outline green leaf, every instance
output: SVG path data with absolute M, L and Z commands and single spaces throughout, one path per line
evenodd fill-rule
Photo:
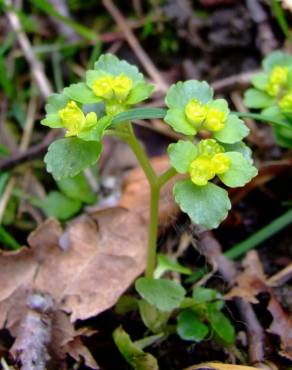
M 0 143 L 0 157 L 4 157 L 8 155 L 9 155 L 10 151 L 9 150 L 5 145 Z
M 170 158 L 170 162 L 172 166 L 176 169 L 177 172 L 183 174 L 188 172 L 191 163 L 196 157 L 198 153 L 198 151 L 196 147 L 193 143 L 189 141 L 180 140 L 176 143 L 170 144 L 168 147 L 167 151 Z
M 258 171 L 255 167 L 251 165 L 249 161 L 245 159 L 243 155 L 237 152 L 226 152 L 225 154 L 230 160 L 230 166 L 229 170 L 222 174 L 218 175 L 221 181 L 226 185 L 230 187 L 239 187 L 243 186 L 247 183 L 254 177 L 256 176 Z
M 166 109 L 156 108 L 134 108 L 121 113 L 113 117 L 112 121 L 112 125 L 114 125 L 127 121 L 133 121 L 139 119 L 147 119 L 164 118 L 166 113 Z
M 199 342 L 203 340 L 207 336 L 209 331 L 208 326 L 201 322 L 196 313 L 190 309 L 182 312 L 178 315 L 177 322 L 177 332 L 180 337 L 184 340 Z
M 20 249 L 21 246 L 15 239 L 4 227 L 0 225 L 0 243 L 4 245 L 7 249 L 16 250 Z
M 196 130 L 187 120 L 185 114 L 183 110 L 178 108 L 172 108 L 168 110 L 167 109 L 166 117 L 165 115 L 164 121 L 170 125 L 176 132 L 182 133 L 186 135 L 195 135 L 197 131 Z
M 110 116 L 105 116 L 98 120 L 98 121 L 96 125 L 92 128 L 91 129 L 82 131 L 78 136 L 78 138 L 79 138 L 86 141 L 95 141 L 99 142 L 102 138 L 107 127 L 109 127 L 112 123 L 112 117 Z
M 54 217 L 60 220 L 66 220 L 78 213 L 81 208 L 81 201 L 79 200 L 69 198 L 65 195 L 57 191 L 51 191 L 46 197 L 43 202 L 42 207 L 43 211 L 45 212 L 48 217 Z
M 48 97 L 48 102 L 45 107 L 46 113 L 49 114 L 54 114 L 59 112 L 59 110 L 63 109 L 66 105 L 70 99 L 66 96 L 63 94 L 53 94 Z
M 61 119 L 58 114 L 54 113 L 50 114 L 47 114 L 45 118 L 42 121 L 41 119 L 41 124 L 47 126 L 51 128 L 63 128 L 63 124 Z
M 150 304 L 145 300 L 140 300 L 138 304 L 139 304 L 139 309 L 140 315 L 145 326 L 149 329 L 154 333 L 158 333 L 163 332 L 163 331 L 170 316 L 170 312 L 163 312 L 158 310 L 157 308 Z
M 68 178 L 57 181 L 58 188 L 68 197 L 89 204 L 93 204 L 96 200 L 96 195 L 91 188 L 84 174 L 82 172 L 76 176 L 71 178 Z
M 223 129 L 219 131 L 214 133 L 213 137 L 223 143 L 232 144 L 240 141 L 249 134 L 249 130 L 242 120 L 238 118 L 235 114 L 229 114 L 229 115 L 224 125 Z
M 183 212 L 187 213 L 191 220 L 195 223 L 203 226 L 208 229 L 216 228 L 226 217 L 231 206 L 227 191 L 212 183 L 209 183 L 204 186 L 198 186 L 192 183 L 191 180 L 181 180 L 176 183 L 174 187 L 174 193 L 175 199 Z
M 212 328 L 217 335 L 221 339 L 226 343 L 228 344 L 232 344 L 234 342 L 235 338 L 235 331 L 233 326 L 227 317 L 221 312 L 217 310 L 213 310 L 212 308 L 208 310 L 208 319 Z
M 278 65 L 281 66 L 292 66 L 292 56 L 286 54 L 279 50 L 275 51 L 274 51 L 267 56 L 264 60 L 262 64 L 263 64 L 263 67 L 266 72 L 271 72 L 274 66 Z
M 275 139 L 278 145 L 285 148 L 292 148 L 292 131 L 288 129 L 279 127 L 280 128 L 276 128 L 275 126 L 274 131 Z
M 173 260 L 167 256 L 162 254 L 157 255 L 158 259 L 158 263 L 154 273 L 154 277 L 157 279 L 161 277 L 166 271 L 171 271 L 176 272 L 187 275 L 191 275 L 192 273 L 191 269 L 188 268 L 182 265 L 178 262 L 175 260 Z
M 137 280 L 135 284 L 136 289 L 141 296 L 149 303 L 154 306 L 159 310 L 169 312 L 179 307 L 186 293 L 185 289 L 180 285 L 174 281 L 163 279 L 154 279 L 146 278 L 142 277 Z
M 77 84 L 72 84 L 68 87 L 64 88 L 64 95 L 71 99 L 80 103 L 85 104 L 95 103 L 99 101 L 99 99 L 93 94 L 92 90 L 87 87 L 85 83 L 75 83 Z
M 53 175 L 56 180 L 60 180 L 64 178 L 73 177 L 86 168 L 94 164 L 98 159 L 102 150 L 102 146 L 100 142 L 88 142 L 75 138 L 65 138 L 56 141 L 51 144 L 45 157 L 44 160 L 47 166 L 47 171 Z
M 263 73 L 258 73 L 252 76 L 251 81 L 251 82 L 256 89 L 262 90 L 264 91 L 268 83 L 268 81 L 269 77 L 267 73 L 261 72 Z
M 224 147 L 225 152 L 237 152 L 243 155 L 244 158 L 251 164 L 253 164 L 252 151 L 244 142 L 241 141 L 233 144 L 225 144 L 221 145 Z
M 136 298 L 130 295 L 122 295 L 119 299 L 115 306 L 115 312 L 120 315 L 124 315 L 132 311 L 134 311 L 138 310 L 139 306 L 138 307 L 139 300 Z
M 137 83 L 131 91 L 126 101 L 126 104 L 131 105 L 138 103 L 147 99 L 152 94 L 154 90 L 154 86 L 153 85 L 142 82 L 138 83 L 138 85 Z
M 0 85 L 7 96 L 11 98 L 13 94 L 14 90 L 14 87 L 13 82 L 10 77 L 8 71 L 7 67 L 6 62 L 2 55 L 0 53 Z
M 166 105 L 170 108 L 176 108 L 184 110 L 187 103 L 193 98 L 205 104 L 211 100 L 213 96 L 213 90 L 206 81 L 201 82 L 196 80 L 190 80 L 185 82 L 179 82 L 171 86 L 167 94 L 165 99 Z
M 139 82 L 143 82 L 144 80 L 143 74 L 139 72 L 138 68 L 136 66 L 132 65 L 127 62 L 123 60 L 120 60 L 115 56 L 111 54 L 103 54 L 98 60 L 95 64 L 94 67 L 95 70 L 101 70 L 110 74 L 114 76 L 117 76 L 123 73 L 124 74 L 131 78 L 135 84 Z
M 221 297 L 221 296 L 216 290 L 202 287 L 200 286 L 196 286 L 193 290 L 192 295 L 193 299 L 197 302 L 195 303 L 204 303 L 208 302 L 213 301 Z
M 255 89 L 251 88 L 246 91 L 244 95 L 244 103 L 246 107 L 255 109 L 259 109 L 268 107 L 274 104 L 275 104 L 275 98 L 262 91 Z
M 128 363 L 136 370 L 159 370 L 157 361 L 154 356 L 148 353 L 145 353 L 138 345 L 133 342 L 128 334 L 124 331 L 122 327 L 118 327 L 113 333 L 113 337 L 114 341 L 120 352 Z

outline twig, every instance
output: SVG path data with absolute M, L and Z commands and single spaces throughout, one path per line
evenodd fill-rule
M 256 70 L 251 72 L 246 72 L 239 74 L 230 76 L 220 80 L 214 81 L 211 85 L 213 88 L 217 93 L 226 91 L 230 91 L 236 89 L 243 89 L 249 86 L 250 84 L 251 79 L 254 74 L 259 72 L 260 71 Z
M 244 301 L 238 298 L 235 302 L 241 314 L 243 320 L 247 326 L 247 331 L 249 335 L 249 358 L 251 363 L 261 363 L 264 359 L 264 331 L 259 323 L 250 303 Z M 205 231 L 200 236 L 200 248 L 202 253 L 216 266 L 217 266 L 220 273 L 227 282 L 231 285 L 234 283 L 237 272 L 234 263 L 230 261 L 223 255 L 221 246 L 210 231 Z
M 10 10 L 6 10 L 7 19 L 8 18 L 12 28 L 16 33 L 19 43 L 28 62 L 30 66 L 30 69 L 35 79 L 40 90 L 42 96 L 45 101 L 52 92 L 52 89 L 50 83 L 44 73 L 43 67 L 39 60 L 37 60 L 33 52 L 31 44 L 26 34 L 22 30 L 20 21 L 16 13 L 15 13 Z M 11 9 L 12 5 L 11 0 L 5 0 L 5 5 Z
M 6 158 L 0 161 L 0 171 L 9 169 L 28 160 L 31 160 L 37 158 L 45 153 L 48 147 L 56 138 L 60 133 L 56 131 L 50 131 L 48 135 L 47 134 L 42 142 L 42 143 L 35 145 L 32 146 L 24 152 L 18 152 L 14 154 L 10 157 Z
M 137 57 L 149 75 L 154 81 L 158 86 L 159 89 L 163 91 L 167 91 L 168 85 L 149 57 L 141 46 L 139 42 L 131 29 L 127 23 L 127 22 L 123 15 L 120 11 L 114 4 L 111 0 L 103 0 L 103 4 L 114 19 L 124 34 L 127 41 L 129 45 L 133 50 L 137 56 Z
M 292 263 L 290 263 L 290 264 L 280 271 L 269 278 L 266 282 L 268 286 L 273 287 L 279 286 L 289 281 L 292 277 Z

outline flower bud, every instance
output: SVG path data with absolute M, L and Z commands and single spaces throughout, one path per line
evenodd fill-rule
M 282 111 L 291 112 L 292 110 L 292 91 L 290 91 L 282 97 L 279 102 L 279 105 Z
M 229 170 L 230 166 L 230 160 L 228 156 L 225 155 L 227 154 L 222 153 L 218 153 L 213 156 L 212 161 L 214 168 L 216 174 L 222 174 Z
M 126 99 L 130 92 L 133 86 L 133 83 L 131 79 L 124 74 L 120 74 L 120 75 L 114 78 L 112 86 L 113 88 L 114 93 L 117 99 L 117 100 L 122 101 Z
M 199 128 L 202 123 L 205 119 L 206 118 L 207 110 L 206 106 L 201 103 L 197 100 L 193 99 L 188 102 L 188 103 L 185 108 L 185 113 L 187 120 L 197 128 Z
M 206 119 L 204 123 L 204 128 L 211 131 L 215 131 L 213 132 L 219 131 L 224 128 L 224 123 L 226 119 L 226 113 L 216 108 L 208 108 Z
M 196 158 L 191 164 L 189 170 L 191 181 L 195 184 L 199 186 L 203 186 L 207 184 L 209 180 L 211 180 L 215 175 L 214 167 L 211 159 L 210 158 L 201 156 L 201 157 Z
M 84 126 L 85 122 L 85 117 L 83 112 L 74 101 L 71 101 L 67 103 L 66 107 L 59 111 L 58 114 L 61 119 L 64 126 L 67 130 L 66 136 L 74 136 L 78 135 Z
M 204 139 L 206 140 L 201 140 L 198 145 L 198 150 L 199 154 L 207 157 L 211 157 L 218 153 L 222 153 L 224 150 L 222 146 L 218 144 L 216 140 L 214 139 Z
M 93 91 L 93 92 L 97 97 L 107 99 L 112 99 L 114 95 L 113 86 L 114 78 L 109 75 L 96 79 L 94 82 L 92 87 Z
M 282 87 L 284 87 L 287 82 L 288 76 L 288 68 L 284 66 L 275 66 L 270 74 L 268 83 L 266 87 L 266 91 L 269 95 L 273 96 L 277 96 L 280 91 Z

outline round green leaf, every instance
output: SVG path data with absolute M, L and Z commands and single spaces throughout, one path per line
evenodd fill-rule
M 79 200 L 85 203 L 90 204 L 94 203 L 96 200 L 96 196 L 89 184 L 84 174 L 82 173 L 81 173 L 76 176 L 71 178 L 68 178 L 57 181 L 58 188 L 68 197 L 74 199 Z
M 285 148 L 292 148 L 292 130 L 280 127 L 278 128 L 274 128 L 274 133 L 277 144 Z
M 174 187 L 174 193 L 175 199 L 183 212 L 187 213 L 191 220 L 195 223 L 203 226 L 208 229 L 216 228 L 225 218 L 231 207 L 231 204 L 226 191 L 213 183 L 209 183 L 204 186 L 198 186 L 193 184 L 191 180 L 181 180 L 176 183 Z
M 54 93 L 48 97 L 48 102 L 45 107 L 46 113 L 48 114 L 52 114 L 57 113 L 57 112 L 65 107 L 69 100 L 69 98 L 63 94 L 56 94 Z
M 135 284 L 136 289 L 141 296 L 143 298 L 149 303 L 161 311 L 169 312 L 179 307 L 186 293 L 185 289 L 180 285 L 177 282 L 165 279 L 152 279 L 143 277 L 138 279 Z
M 284 53 L 282 51 L 278 50 L 269 54 L 264 60 L 262 64 L 265 71 L 270 72 L 273 68 L 273 67 L 277 65 L 282 66 L 292 66 L 292 56 Z
M 51 173 L 57 181 L 64 178 L 73 177 L 86 168 L 94 164 L 98 159 L 101 152 L 102 146 L 100 142 L 87 142 L 77 138 L 65 138 L 53 142 L 50 146 L 44 160 L 47 166 L 47 171 Z
M 167 94 L 165 99 L 166 105 L 170 108 L 178 108 L 184 110 L 187 103 L 193 98 L 205 104 L 211 100 L 213 96 L 213 90 L 206 81 L 201 82 L 196 80 L 190 80 L 185 82 L 179 82 L 171 86 Z
M 256 89 L 262 90 L 264 91 L 268 83 L 268 77 L 269 77 L 267 73 L 265 73 L 261 72 L 263 73 L 258 73 L 252 76 L 251 81 L 253 85 Z
M 150 304 L 145 300 L 139 300 L 138 304 L 139 306 L 139 310 L 141 318 L 145 326 L 149 329 L 154 333 L 158 333 L 162 332 L 170 316 L 170 312 L 163 312 L 157 309 L 157 308 Z
M 47 126 L 51 128 L 63 128 L 63 124 L 61 120 L 61 119 L 57 113 L 49 113 L 51 114 L 47 114 L 45 118 L 42 121 L 41 119 L 41 124 Z
M 180 337 L 184 340 L 194 341 L 199 342 L 203 340 L 207 336 L 209 331 L 208 326 L 201 322 L 195 312 L 189 309 L 182 312 L 178 315 L 177 322 L 177 332 Z
M 241 141 L 233 144 L 225 144 L 221 145 L 224 147 L 225 152 L 236 152 L 241 153 L 246 160 L 251 164 L 253 164 L 252 151 L 244 142 Z
M 57 191 L 51 191 L 46 197 L 43 202 L 42 207 L 43 211 L 45 212 L 48 217 L 54 217 L 60 220 L 66 220 L 78 213 L 81 208 L 81 201 L 77 199 L 68 198 L 67 196 Z
M 196 134 L 196 129 L 188 122 L 186 118 L 183 110 L 176 108 L 172 108 L 168 110 L 167 111 L 164 120 L 167 123 L 177 132 L 182 133 L 186 135 L 190 135 L 192 136 Z
M 131 90 L 129 95 L 126 101 L 126 104 L 132 105 L 138 103 L 147 99 L 152 93 L 154 89 L 154 87 L 153 85 L 142 82 L 139 82 L 139 83 L 135 85 L 133 89 Z
M 197 154 L 198 151 L 196 147 L 192 142 L 188 141 L 179 140 L 177 143 L 170 144 L 167 151 L 170 158 L 170 162 L 173 167 L 175 168 L 178 173 L 182 173 L 183 174 L 188 172 L 189 167 L 191 163 L 196 157 L 198 153 Z
M 204 303 L 212 301 L 217 299 L 220 298 L 220 295 L 216 290 L 202 287 L 200 286 L 196 286 L 193 290 L 192 295 L 193 299 L 197 302 L 195 303 Z
M 143 74 L 139 72 L 138 68 L 136 66 L 132 65 L 127 62 L 123 60 L 120 60 L 115 56 L 111 54 L 103 54 L 98 60 L 95 64 L 94 67 L 95 70 L 101 70 L 105 72 L 114 76 L 117 76 L 123 73 L 124 74 L 131 78 L 135 84 L 139 82 L 143 82 L 144 80 Z
M 221 339 L 226 343 L 231 345 L 234 341 L 235 337 L 235 331 L 233 326 L 227 317 L 221 312 L 212 308 L 208 311 L 208 319 L 210 323 L 212 328 L 217 335 Z
M 242 120 L 237 117 L 237 116 L 233 114 L 229 114 L 229 115 L 224 125 L 223 129 L 213 134 L 214 138 L 218 140 L 223 143 L 232 144 L 240 141 L 249 134 L 249 130 Z
M 239 187 L 243 186 L 247 183 L 254 177 L 257 175 L 257 169 L 247 160 L 244 157 L 241 153 L 235 152 L 226 152 L 225 155 L 229 157 L 230 161 L 230 167 L 228 171 L 218 176 L 222 182 L 226 185 L 230 187 Z
M 83 104 L 88 104 L 97 102 L 100 100 L 93 94 L 92 90 L 87 87 L 85 83 L 75 83 L 77 84 L 72 84 L 64 89 L 64 94 L 69 98 L 75 101 L 79 102 Z
M 244 95 L 244 103 L 246 107 L 255 109 L 259 109 L 268 107 L 274 104 L 275 104 L 275 98 L 267 94 L 266 92 L 255 89 L 252 88 L 247 90 Z

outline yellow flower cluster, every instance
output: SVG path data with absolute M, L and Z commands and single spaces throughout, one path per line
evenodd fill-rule
M 269 95 L 273 96 L 277 96 L 281 91 L 286 86 L 288 78 L 288 68 L 284 66 L 275 66 L 272 71 L 269 77 L 268 82 L 266 86 L 266 91 Z
M 89 128 L 93 126 L 97 123 L 97 117 L 95 112 L 91 112 L 86 115 L 83 112 L 74 101 L 69 101 L 65 107 L 57 113 L 62 121 L 63 125 L 67 130 L 65 137 L 76 136 L 82 132 L 85 129 Z
M 213 139 L 200 140 L 202 141 L 198 145 L 199 154 L 195 160 L 190 164 L 189 171 L 191 179 L 193 183 L 199 186 L 203 186 L 207 184 L 209 180 L 210 180 L 217 175 L 222 174 L 229 170 L 230 166 L 230 160 L 226 154 L 224 154 L 224 149 Z
M 288 93 L 287 93 L 280 99 L 279 104 L 280 107 L 282 111 L 287 112 L 291 112 L 292 110 L 292 91 L 288 91 Z
M 225 121 L 228 115 L 224 112 L 207 104 L 203 104 L 199 102 L 199 101 L 195 99 L 191 99 L 188 103 L 185 108 L 185 114 L 188 121 L 197 129 L 204 129 L 215 132 L 223 129 Z
M 110 75 L 104 76 L 95 80 L 92 87 L 94 93 L 97 97 L 102 98 L 108 100 L 115 99 L 119 101 L 125 100 L 129 94 L 133 86 L 133 81 L 128 77 L 125 74 L 121 74 L 115 77 Z

